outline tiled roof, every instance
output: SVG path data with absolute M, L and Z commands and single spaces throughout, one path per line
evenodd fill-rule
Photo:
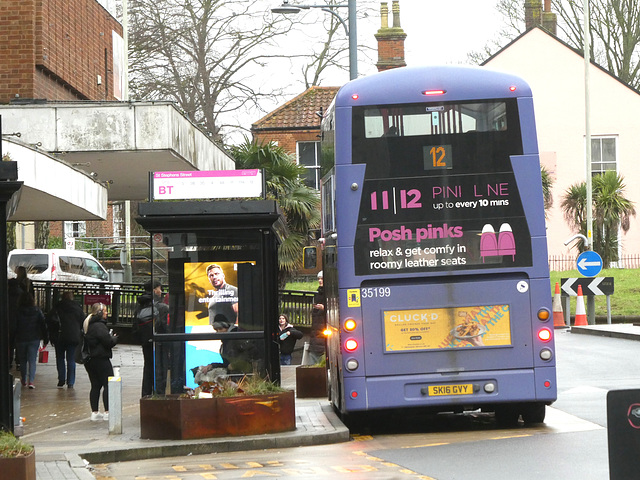
M 251 130 L 255 131 L 271 129 L 286 129 L 319 128 L 321 119 L 315 112 L 325 111 L 335 96 L 340 87 L 328 87 L 312 86 L 304 92 L 276 109 L 253 124 Z

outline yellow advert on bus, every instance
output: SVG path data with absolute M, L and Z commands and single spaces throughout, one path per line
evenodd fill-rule
M 417 350 L 498 346 L 511 345 L 509 305 L 489 305 L 462 307 L 410 310 L 383 311 L 385 341 L 385 352 L 397 352 Z

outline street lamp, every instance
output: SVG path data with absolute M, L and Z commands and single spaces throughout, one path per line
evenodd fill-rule
M 283 5 L 271 9 L 272 13 L 289 14 L 298 14 L 302 9 L 307 10 L 313 8 L 318 8 L 334 16 L 344 27 L 349 43 L 349 68 L 350 80 L 357 78 L 357 38 L 356 15 L 356 0 L 348 0 L 347 4 L 323 5 L 302 5 L 298 4 L 294 5 L 289 4 L 288 0 L 283 0 Z M 343 18 L 338 15 L 333 9 L 343 7 L 348 7 L 348 28 Z

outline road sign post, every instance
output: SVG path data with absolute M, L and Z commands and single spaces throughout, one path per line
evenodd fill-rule
M 595 277 L 601 272 L 603 265 L 602 259 L 598 253 L 591 250 L 587 250 L 579 255 L 577 259 L 577 267 L 580 274 L 589 277 Z M 595 324 L 595 300 L 593 296 L 587 294 L 587 312 L 588 324 L 592 325 Z
M 581 286 L 584 295 L 589 298 L 593 298 L 597 295 L 605 295 L 607 298 L 607 320 L 610 325 L 611 319 L 610 297 L 614 292 L 614 277 L 598 277 L 594 278 L 561 278 L 561 294 L 565 301 L 564 307 L 565 317 L 565 324 L 570 325 L 569 321 L 570 311 L 570 297 L 577 295 L 578 286 Z M 589 324 L 595 324 L 595 308 L 593 322 L 588 319 Z

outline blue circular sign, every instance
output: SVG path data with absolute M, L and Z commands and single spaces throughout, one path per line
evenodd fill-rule
M 581 253 L 577 259 L 577 268 L 580 274 L 587 277 L 594 277 L 600 273 L 603 266 L 603 262 L 601 256 L 596 252 L 590 250 Z

